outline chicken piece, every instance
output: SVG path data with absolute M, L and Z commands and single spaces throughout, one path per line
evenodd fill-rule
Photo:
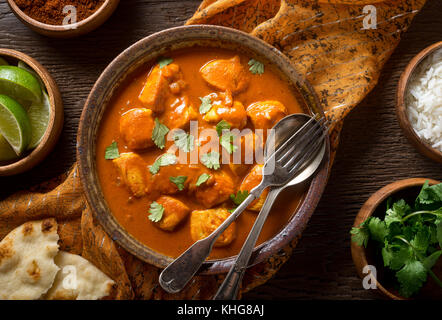
M 229 91 L 233 94 L 239 93 L 245 90 L 248 86 L 250 76 L 240 63 L 240 58 L 236 56 L 230 59 L 220 59 L 209 62 L 201 68 L 200 73 L 205 81 L 217 89 L 223 91 Z
M 235 101 L 232 106 L 233 107 L 228 107 L 221 104 L 219 105 L 214 105 L 203 117 L 204 120 L 211 123 L 217 123 L 222 120 L 226 121 L 230 124 L 232 128 L 236 128 L 240 129 L 244 128 L 247 123 L 247 114 L 245 109 L 242 103 L 238 101 Z
M 155 223 L 160 229 L 167 231 L 172 231 L 187 217 L 190 212 L 190 208 L 182 202 L 172 197 L 166 196 L 161 196 L 156 202 L 164 207 L 164 212 L 162 218 L 159 222 Z
M 171 105 L 165 113 L 164 119 L 165 125 L 171 128 L 179 128 L 184 129 L 189 127 L 190 121 L 198 119 L 198 114 L 189 100 L 188 96 L 184 96 L 176 99 Z
M 147 168 L 146 164 L 142 158 L 138 154 L 131 152 L 127 153 L 122 153 L 119 158 L 114 159 L 113 162 L 117 169 L 121 180 L 129 189 L 135 197 L 141 197 L 145 195 L 146 191 L 146 182 Z
M 152 116 L 152 110 L 144 108 L 135 108 L 126 112 L 121 116 L 120 121 L 120 134 L 130 149 L 144 149 L 154 145 L 152 138 L 152 133 L 155 126 L 155 122 Z
M 210 208 L 214 206 L 222 203 L 228 200 L 231 194 L 235 193 L 234 183 L 230 175 L 222 171 L 212 173 L 210 179 L 204 184 L 196 188 L 195 192 L 195 196 L 196 200 L 206 208 Z
M 247 108 L 247 114 L 253 124 L 255 129 L 269 129 L 273 127 L 276 123 L 287 115 L 287 109 L 283 104 L 278 101 L 273 101 L 269 100 L 267 101 L 262 101 L 254 103 Z
M 247 190 L 249 193 L 254 188 L 259 185 L 262 179 L 262 175 L 263 165 L 255 165 L 250 172 L 243 181 L 239 189 L 241 191 Z M 269 190 L 266 188 L 259 198 L 254 201 L 249 205 L 248 210 L 256 211 L 259 212 L 263 205 L 267 196 Z
M 174 94 L 179 94 L 186 84 L 182 79 L 182 75 L 179 66 L 175 64 L 171 64 L 161 68 L 157 64 L 151 71 L 139 96 L 139 100 L 143 103 L 145 107 L 150 109 L 157 113 L 162 113 L 165 109 L 168 96 L 171 88 Z M 172 84 L 176 82 L 173 86 Z
M 199 210 L 192 211 L 190 220 L 190 224 L 191 236 L 194 242 L 205 238 L 211 234 L 230 214 L 228 210 L 224 208 L 215 208 L 217 209 Z M 234 221 L 219 237 L 215 242 L 214 247 L 221 247 L 229 245 L 236 237 L 236 224 Z

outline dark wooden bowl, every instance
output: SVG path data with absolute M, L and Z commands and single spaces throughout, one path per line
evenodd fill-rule
M 388 198 L 392 197 L 395 201 L 400 199 L 404 199 L 409 203 L 415 199 L 424 183 L 428 180 L 431 185 L 441 183 L 435 180 L 423 178 L 412 178 L 395 182 L 387 185 L 376 192 L 365 202 L 355 219 L 353 227 L 359 227 L 368 217 L 372 216 L 385 217 L 386 203 Z M 368 265 L 372 265 L 376 267 L 377 272 L 376 283 L 378 291 L 390 299 L 399 300 L 406 300 L 406 298 L 400 296 L 398 292 L 392 287 L 391 279 L 389 280 L 385 275 L 382 259 L 379 255 L 375 253 L 375 248 L 369 244 L 367 248 L 358 245 L 351 240 L 351 254 L 359 276 L 363 278 L 368 274 L 363 272 L 363 268 Z M 437 293 L 436 297 L 441 299 L 441 289 L 433 281 L 430 277 L 426 284 L 421 290 L 416 298 L 434 298 Z M 432 269 L 438 274 L 442 274 L 441 262 Z
M 411 60 L 401 75 L 398 85 L 396 95 L 396 112 L 400 127 L 402 128 L 406 136 L 412 145 L 423 155 L 437 162 L 442 163 L 442 152 L 434 148 L 416 134 L 409 120 L 406 107 L 406 98 L 408 91 L 408 84 L 411 77 L 419 64 L 429 55 L 435 51 L 442 48 L 442 41 L 430 46 L 424 49 Z
M 79 21 L 76 23 L 68 26 L 58 25 L 52 25 L 43 23 L 30 17 L 21 10 L 17 5 L 14 0 L 7 0 L 12 11 L 17 17 L 21 21 L 27 26 L 36 32 L 49 37 L 60 38 L 71 38 L 86 34 L 94 30 L 104 23 L 112 14 L 118 6 L 120 0 L 106 0 L 100 8 L 90 16 L 83 20 Z
M 225 27 L 200 25 L 173 28 L 152 35 L 138 42 L 119 55 L 104 71 L 94 86 L 86 102 L 79 125 L 77 158 L 79 167 L 79 171 L 88 204 L 98 220 L 110 236 L 124 248 L 142 260 L 161 268 L 165 267 L 174 259 L 156 252 L 138 241 L 121 227 L 112 214 L 107 205 L 102 193 L 96 169 L 96 141 L 97 133 L 101 119 L 111 98 L 125 78 L 141 66 L 160 57 L 174 50 L 196 46 L 225 48 L 242 52 L 272 64 L 282 77 L 292 84 L 307 113 L 322 113 L 318 100 L 311 86 L 297 73 L 289 60 L 281 52 L 262 41 L 245 33 Z M 290 220 L 275 237 L 256 248 L 251 263 L 255 264 L 261 262 L 287 245 L 295 238 L 300 237 L 322 194 L 328 178 L 329 158 L 329 146 L 327 146 L 327 156 L 315 178 L 307 185 L 304 200 Z M 202 270 L 205 274 L 210 274 L 227 272 L 234 261 L 234 256 L 224 259 L 206 261 Z
M 13 162 L 9 162 L 6 164 L 0 164 L 0 176 L 8 176 L 22 173 L 32 168 L 41 162 L 54 148 L 62 131 L 64 114 L 63 109 L 63 104 L 60 91 L 56 83 L 50 74 L 42 65 L 32 58 L 23 53 L 13 50 L 0 48 L 0 57 L 2 57 L 9 62 L 16 64 L 19 61 L 23 61 L 35 71 L 41 78 L 47 90 L 51 106 L 51 114 L 48 126 L 40 144 L 29 153 Z

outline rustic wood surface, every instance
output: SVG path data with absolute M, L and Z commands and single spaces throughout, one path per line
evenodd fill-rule
M 338 153 L 326 191 L 298 246 L 293 255 L 272 280 L 244 296 L 248 299 L 380 299 L 380 295 L 363 289 L 361 280 L 357 276 L 351 259 L 349 232 L 356 214 L 369 195 L 388 183 L 401 179 L 413 177 L 426 177 L 442 180 L 442 166 L 425 158 L 409 144 L 398 125 L 394 111 L 396 86 L 401 73 L 410 59 L 421 50 L 432 43 L 442 40 L 442 2 L 438 0 L 428 0 L 426 6 L 416 17 L 413 23 L 384 69 L 378 85 L 346 120 Z M 75 162 L 76 131 L 83 104 L 96 79 L 111 60 L 129 45 L 153 33 L 169 27 L 181 25 L 191 16 L 199 4 L 200 0 L 123 0 L 115 13 L 102 27 L 90 34 L 76 39 L 60 40 L 43 37 L 26 28 L 11 12 L 4 0 L 0 4 L 0 47 L 15 49 L 31 55 L 41 63 L 52 73 L 62 92 L 65 108 L 65 127 L 55 151 L 40 165 L 28 173 L 16 177 L 0 178 L 0 198 L 52 178 L 66 171 Z

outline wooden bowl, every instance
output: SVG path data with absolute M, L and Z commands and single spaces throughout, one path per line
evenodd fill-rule
M 310 85 L 296 72 L 289 59 L 284 56 L 281 52 L 262 41 L 243 32 L 228 28 L 216 26 L 199 25 L 173 28 L 157 33 L 139 41 L 119 55 L 104 71 L 94 86 L 85 104 L 80 121 L 79 130 L 77 139 L 78 143 L 77 156 L 80 176 L 88 204 L 97 219 L 109 235 L 125 249 L 142 260 L 163 269 L 173 260 L 171 257 L 158 253 L 138 241 L 121 227 L 112 214 L 104 199 L 97 173 L 96 164 L 96 144 L 98 127 L 109 102 L 127 76 L 145 64 L 167 54 L 172 51 L 195 46 L 224 48 L 234 50 L 238 50 L 272 64 L 279 73 L 297 89 L 300 101 L 304 106 L 307 113 L 322 113 L 317 97 Z M 252 258 L 251 264 L 259 263 L 286 246 L 295 238 L 299 238 L 314 210 L 322 194 L 328 178 L 329 156 L 329 146 L 327 145 L 326 157 L 316 176 L 306 188 L 305 196 L 296 213 L 275 237 L 257 247 Z M 227 273 L 234 260 L 234 256 L 229 258 L 206 261 L 202 269 L 203 274 Z
M 366 201 L 360 210 L 355 219 L 353 227 L 359 227 L 368 217 L 372 216 L 385 217 L 386 205 L 387 199 L 391 197 L 395 200 L 404 199 L 410 204 L 414 201 L 425 181 L 429 181 L 430 185 L 441 183 L 435 180 L 423 178 L 412 178 L 395 182 L 387 185 L 376 192 Z M 363 272 L 364 267 L 368 265 L 375 266 L 377 271 L 376 282 L 377 290 L 388 298 L 396 300 L 405 300 L 406 298 L 400 296 L 399 294 L 392 286 L 391 280 L 386 279 L 382 259 L 379 254 L 375 254 L 375 248 L 369 244 L 367 248 L 358 245 L 351 240 L 351 254 L 359 276 L 363 279 L 368 274 Z M 419 298 L 435 298 L 435 294 L 439 294 L 438 298 L 441 298 L 440 287 L 437 286 L 429 276 L 426 286 L 424 286 L 416 297 Z M 432 269 L 438 274 L 442 274 L 442 266 L 440 262 Z
M 119 0 L 106 0 L 100 8 L 89 17 L 74 24 L 64 26 L 62 25 L 52 25 L 43 23 L 30 17 L 21 10 L 17 5 L 14 0 L 7 0 L 12 11 L 17 17 L 20 20 L 27 26 L 36 32 L 46 36 L 57 38 L 71 38 L 86 34 L 94 30 L 104 23 L 113 13 L 118 5 Z
M 63 104 L 60 91 L 56 83 L 50 74 L 42 65 L 32 58 L 23 53 L 13 50 L 0 48 L 0 57 L 1 57 L 15 65 L 19 61 L 23 61 L 35 71 L 41 78 L 47 90 L 51 106 L 51 114 L 48 126 L 40 144 L 28 154 L 12 162 L 2 165 L 0 163 L 0 176 L 8 176 L 22 173 L 32 168 L 41 162 L 54 148 L 62 131 L 64 114 L 63 111 Z
M 409 81 L 420 63 L 427 57 L 438 49 L 442 49 L 442 41 L 430 46 L 424 49 L 411 60 L 401 75 L 398 85 L 396 95 L 396 112 L 400 127 L 402 128 L 407 138 L 421 154 L 437 162 L 442 163 L 442 152 L 434 148 L 416 134 L 409 120 L 406 107 L 406 99 L 408 91 L 408 87 Z

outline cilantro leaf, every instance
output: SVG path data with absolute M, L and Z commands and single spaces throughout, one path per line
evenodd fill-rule
M 211 97 L 205 96 L 207 97 L 200 97 L 201 103 L 199 110 L 200 114 L 206 114 L 212 107 L 212 102 L 210 98 Z
M 264 73 L 264 64 L 259 61 L 254 59 L 250 59 L 248 63 L 249 67 L 250 65 L 249 71 L 254 74 L 258 74 L 260 75 Z
M 238 206 L 248 197 L 249 193 L 247 190 L 242 190 L 244 191 L 239 190 L 235 196 L 235 194 L 231 194 L 230 197 L 234 204 Z
M 176 185 L 179 191 L 182 191 L 184 188 L 184 184 L 187 179 L 187 176 L 179 176 L 175 177 L 170 177 L 169 180 Z
M 119 158 L 120 156 L 118 148 L 117 142 L 113 141 L 112 144 L 105 149 L 105 159 L 107 160 L 111 160 Z
M 180 132 L 182 133 L 176 133 L 174 136 L 174 140 L 175 144 L 177 147 L 185 152 L 191 152 L 194 148 L 194 136 L 186 133 L 184 132 Z
M 216 125 L 216 130 L 218 134 L 218 136 L 221 136 L 224 129 L 225 130 L 230 130 L 231 126 L 228 121 L 222 120 Z
M 411 248 L 407 245 L 403 244 L 399 245 L 394 245 L 386 244 L 386 246 L 382 248 L 382 254 L 384 265 L 389 267 L 393 270 L 398 270 L 402 268 L 405 264 L 412 256 L 412 252 Z
M 414 237 L 414 239 L 412 239 L 410 243 L 414 249 L 418 251 L 422 254 L 425 254 L 428 248 L 430 241 L 430 233 L 428 228 L 422 227 L 417 231 L 417 232 Z
M 415 260 L 407 262 L 401 270 L 396 273 L 396 277 L 399 282 L 400 286 L 399 290 L 400 294 L 407 298 L 418 292 L 423 285 L 427 279 L 427 270 L 423 264 L 419 261 Z
M 218 152 L 214 151 L 202 155 L 200 159 L 201 161 L 207 168 L 217 170 L 220 168 L 220 155 Z
M 197 187 L 201 185 L 207 181 L 208 181 L 208 180 L 211 176 L 210 174 L 204 173 L 200 175 L 196 183 L 196 185 Z
M 221 136 L 220 141 L 221 146 L 225 148 L 226 149 L 228 153 L 232 154 L 233 153 L 237 150 L 238 147 L 234 144 L 234 140 L 236 137 L 233 133 L 229 132 L 226 132 Z
M 369 220 L 368 227 L 370 234 L 370 235 L 373 239 L 374 240 L 379 242 L 384 243 L 384 240 L 388 233 L 388 231 L 385 222 L 376 217 L 371 217 L 373 218 Z
M 177 162 L 177 157 L 173 154 L 169 153 L 165 153 L 155 161 L 153 165 L 150 166 L 150 169 L 149 169 L 152 174 L 157 174 L 161 166 L 166 166 L 174 164 Z
M 160 204 L 154 201 L 154 202 L 151 203 L 149 211 L 150 215 L 148 216 L 149 220 L 153 221 L 154 222 L 158 222 L 162 219 L 164 212 L 164 207 Z
M 413 209 L 405 202 L 406 201 L 402 199 L 396 202 L 395 202 L 391 208 L 387 210 L 385 220 L 385 222 L 388 226 L 394 222 L 402 222 L 402 218 L 406 215 L 410 213 Z
M 429 186 L 429 182 L 426 181 L 421 190 L 415 202 L 416 208 L 423 209 L 434 210 L 442 207 L 442 184 L 432 185 L 434 186 Z
M 166 66 L 173 62 L 173 58 L 161 57 L 158 61 L 159 68 L 161 69 Z
M 159 122 L 158 118 L 155 118 L 155 126 L 152 133 L 152 139 L 155 144 L 158 148 L 163 149 L 165 146 L 165 137 L 169 131 L 169 128 L 163 124 Z
M 431 270 L 433 267 L 437 262 L 439 258 L 442 254 L 442 250 L 438 250 L 440 251 L 437 251 L 432 254 L 424 259 L 423 263 L 424 267 L 428 270 Z
M 436 220 L 435 223 L 437 230 L 437 239 L 439 243 L 439 246 L 442 247 L 442 218 L 440 218 Z

